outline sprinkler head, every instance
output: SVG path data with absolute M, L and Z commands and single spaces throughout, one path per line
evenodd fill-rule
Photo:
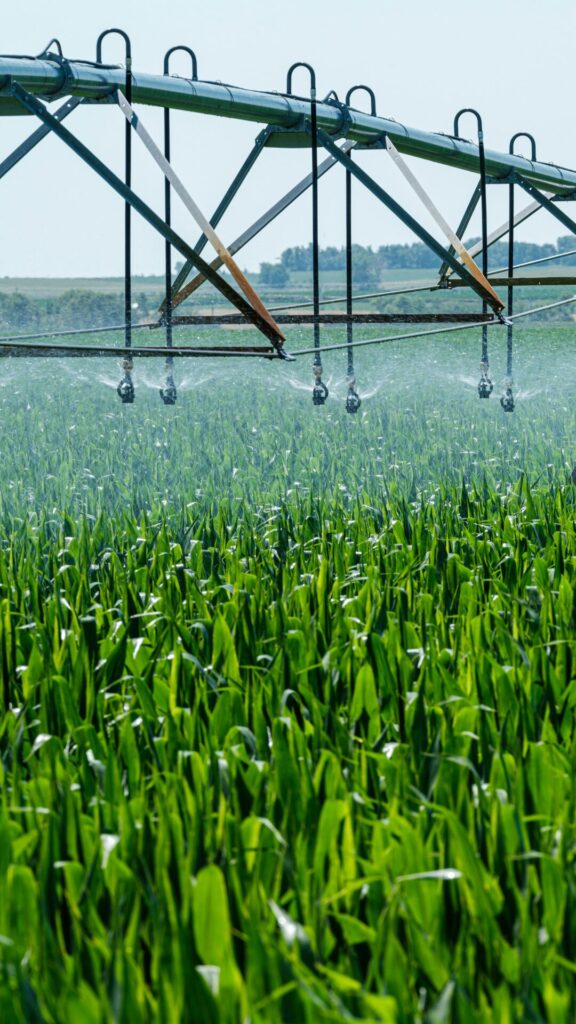
M 503 394 L 500 399 L 500 403 L 504 411 L 510 413 L 514 411 L 515 407 L 515 403 L 513 394 L 511 386 L 507 386 Z
M 327 386 L 319 379 L 315 381 L 312 393 L 312 398 L 314 406 L 323 406 L 327 400 L 329 392 Z
M 322 367 L 320 361 L 313 363 L 313 372 L 315 380 L 312 393 L 312 398 L 314 406 L 320 406 L 324 405 L 328 397 L 329 392 L 327 387 L 321 379 L 322 373 Z
M 163 403 L 167 406 L 171 406 L 176 404 L 177 396 L 177 390 L 172 378 L 167 378 L 164 386 L 159 389 L 159 393 Z
M 123 405 L 124 404 L 133 404 L 135 397 L 135 391 L 132 379 L 130 373 L 127 371 L 117 386 L 117 393 Z
M 165 366 L 166 375 L 164 383 L 160 388 L 159 392 L 162 402 L 167 406 L 172 406 L 176 404 L 177 396 L 177 391 L 172 372 L 173 363 L 173 359 L 167 359 Z
M 478 395 L 480 399 L 488 399 L 493 391 L 493 383 L 487 375 L 483 374 L 480 379 L 478 385 Z
M 361 404 L 361 399 L 354 387 L 350 385 L 346 400 L 346 412 L 350 414 L 355 414 L 359 411 Z

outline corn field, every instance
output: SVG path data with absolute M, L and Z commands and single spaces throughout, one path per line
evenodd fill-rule
M 345 415 L 343 373 L 323 410 L 311 407 L 309 367 L 182 368 L 183 383 L 175 409 L 161 407 L 150 366 L 142 370 L 136 405 L 120 408 L 104 367 L 7 368 L 0 383 L 4 427 L 0 471 L 0 1020 L 6 1024 L 257 1024 L 525 1022 L 567 1024 L 576 1018 L 576 660 L 576 490 L 569 479 L 576 453 L 570 328 L 525 328 L 519 336 L 518 405 L 512 417 L 474 393 L 477 352 L 471 342 L 441 339 L 425 351 L 398 344 L 358 358 L 358 380 L 370 392 L 356 418 Z

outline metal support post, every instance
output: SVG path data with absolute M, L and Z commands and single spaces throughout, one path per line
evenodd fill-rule
M 351 414 L 355 414 L 360 410 L 361 400 L 356 387 L 353 343 L 354 339 L 353 310 L 353 260 L 352 237 L 352 172 L 347 168 L 345 173 L 346 225 L 346 298 L 347 326 L 347 383 L 348 389 L 346 401 L 346 411 Z M 345 101 L 347 107 L 349 107 L 352 96 L 356 91 L 365 91 L 369 95 L 371 103 L 371 115 L 376 117 L 376 101 L 374 92 L 370 87 L 363 85 L 357 85 L 348 90 Z
M 513 368 L 513 336 L 514 326 L 513 322 L 514 306 L 514 230 L 515 212 L 514 179 L 509 183 L 509 224 L 508 247 L 508 266 L 507 270 L 509 282 L 507 288 L 507 313 L 508 317 L 507 332 L 507 361 L 505 391 L 501 398 L 501 405 L 505 411 L 510 412 L 514 411 L 513 382 L 512 378 Z M 520 138 L 525 138 L 529 140 L 531 145 L 531 160 L 536 161 L 536 143 L 534 138 L 530 133 L 519 132 L 512 136 L 509 146 L 509 154 L 514 154 L 515 142 Z
M 453 133 L 455 138 L 459 138 L 459 122 L 462 115 L 468 113 L 473 115 L 476 119 L 479 157 L 479 170 L 480 178 L 479 182 L 481 209 L 482 273 L 486 279 L 488 275 L 488 245 L 487 212 L 486 166 L 482 118 L 478 111 L 472 108 L 463 108 L 455 115 Z M 488 336 L 487 326 L 483 326 L 482 331 L 481 360 L 480 371 L 481 375 L 478 385 L 478 394 L 481 399 L 488 399 L 494 387 L 489 375 Z M 487 313 L 486 299 L 482 298 L 482 312 Z
M 328 396 L 328 388 L 322 380 L 322 366 L 320 350 L 320 302 L 319 279 L 319 235 L 318 212 L 318 140 L 316 78 L 315 72 L 309 63 L 301 62 L 296 62 L 289 68 L 287 76 L 286 92 L 288 96 L 292 95 L 292 82 L 293 72 L 300 67 L 306 68 L 310 76 L 310 128 L 312 164 L 311 168 L 312 182 L 312 264 L 313 286 L 313 317 L 314 358 L 313 362 L 314 384 L 312 395 L 314 405 L 324 405 Z
M 165 240 L 165 286 L 166 294 L 164 315 L 166 339 L 166 346 L 171 349 L 173 345 L 172 316 L 172 247 L 169 240 Z M 160 398 L 165 405 L 175 405 L 177 398 L 177 391 L 173 374 L 174 360 L 172 356 L 167 356 L 165 364 L 165 381 L 159 390 Z M 163 75 L 169 75 L 169 64 L 171 55 L 175 52 L 185 52 L 190 56 L 192 67 L 192 81 L 197 81 L 197 57 L 192 49 L 184 45 L 177 45 L 170 48 L 164 56 L 163 69 Z M 171 156 L 171 140 L 170 107 L 164 107 L 164 157 L 170 164 Z M 169 178 L 164 176 L 165 223 L 171 228 L 171 184 Z
M 57 122 L 40 101 L 23 90 L 17 83 L 13 83 L 11 93 L 25 108 L 51 126 L 55 134 L 64 142 L 148 222 L 156 230 L 178 250 L 185 258 L 189 258 L 196 267 L 243 315 L 248 321 L 257 327 L 272 343 L 279 355 L 285 355 L 282 351 L 282 340 L 277 331 L 234 289 L 222 278 L 170 227 L 152 209 L 66 128 Z
M 171 243 L 166 239 L 165 244 L 165 282 L 166 294 L 164 316 L 165 314 L 166 343 L 167 347 L 172 347 L 172 288 Z M 169 64 L 171 55 L 179 50 L 185 52 L 190 56 L 192 64 L 192 81 L 197 80 L 197 59 L 195 53 L 188 46 L 178 45 L 170 48 L 164 56 L 163 69 L 163 75 L 169 75 Z M 164 157 L 169 163 L 171 159 L 171 141 L 170 108 L 164 107 Z M 171 228 L 171 183 L 166 176 L 164 181 L 165 223 Z
M 124 208 L 125 275 L 125 347 L 130 349 L 132 340 L 132 305 L 131 282 L 131 204 L 126 200 Z M 102 64 L 102 44 L 105 37 L 113 34 L 121 36 L 125 43 L 126 56 L 125 61 L 126 72 L 125 81 L 125 95 L 128 103 L 132 104 L 132 52 L 130 39 L 125 31 L 116 28 L 112 28 L 102 32 L 97 39 L 96 50 L 96 60 L 97 64 Z M 131 189 L 132 165 L 132 140 L 130 124 L 127 124 L 125 130 L 125 184 L 127 188 Z

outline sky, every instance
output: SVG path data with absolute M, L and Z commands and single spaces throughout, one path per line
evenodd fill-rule
M 536 135 L 538 158 L 576 168 L 576 138 L 573 109 L 573 41 L 576 36 L 576 4 L 571 0 L 489 0 L 443 4 L 421 0 L 292 0 L 287 4 L 266 0 L 209 0 L 203 6 L 186 0 L 100 0 L 95 5 L 75 0 L 28 0 L 28 4 L 2 7 L 2 52 L 13 54 L 41 53 L 51 37 L 59 37 L 66 57 L 94 59 L 97 34 L 107 27 L 123 27 L 132 38 L 134 72 L 161 73 L 164 52 L 176 43 L 190 45 L 198 55 L 199 77 L 261 90 L 284 90 L 287 67 L 296 60 L 309 61 L 316 69 L 320 97 L 334 88 L 342 99 L 350 85 L 365 83 L 375 89 L 378 113 L 425 130 L 451 132 L 455 112 L 462 107 L 476 107 L 483 116 L 486 147 L 506 151 L 511 134 L 523 129 Z M 123 203 L 58 139 L 47 139 L 0 183 L 0 276 L 117 276 L 123 271 Z M 182 112 L 173 113 L 173 165 L 198 205 L 209 217 L 248 152 L 261 126 Z M 310 152 L 273 149 L 262 156 L 218 228 L 224 242 L 229 243 L 310 169 Z M 306 195 L 237 257 L 241 266 L 256 271 L 262 260 L 275 260 L 287 246 L 306 244 L 311 240 L 310 195 Z M 124 120 L 116 106 L 78 109 L 66 124 L 118 173 L 122 173 Z M 412 159 L 410 165 L 454 228 L 476 183 L 472 175 Z M 354 186 L 354 240 L 372 246 L 415 240 L 406 228 L 358 185 Z M 344 176 L 337 167 L 322 180 L 320 188 L 320 239 L 322 246 L 344 244 Z M 359 155 L 362 165 L 429 228 L 431 223 L 385 152 Z M 134 274 L 162 274 L 164 241 L 134 215 Z M 133 186 L 160 213 L 163 210 L 162 174 L 135 138 Z M 518 237 L 540 242 L 553 241 L 566 231 L 546 213 L 540 213 L 519 230 Z M 0 118 L 1 159 L 34 128 L 31 117 Z M 496 185 L 489 190 L 489 228 L 506 219 L 506 189 Z M 174 200 L 174 226 L 193 244 L 199 232 L 178 200 Z M 162 113 L 158 109 L 139 107 L 142 121 L 161 145 Z M 105 61 L 123 61 L 121 40 L 106 40 Z M 172 63 L 176 74 L 188 74 L 184 54 Z M 461 135 L 475 138 L 472 118 L 462 122 Z M 474 221 L 469 234 L 479 234 L 479 222 Z M 305 76 L 294 87 L 304 92 Z

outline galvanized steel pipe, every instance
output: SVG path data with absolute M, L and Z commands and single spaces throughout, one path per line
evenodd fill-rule
M 294 128 L 311 114 L 310 100 L 273 92 L 259 92 L 217 82 L 191 80 L 174 76 L 133 73 L 133 102 L 268 124 L 281 128 Z M 16 114 L 19 110 L 6 89 L 11 78 L 29 92 L 48 101 L 68 95 L 106 103 L 118 88 L 123 89 L 125 82 L 125 70 L 121 67 L 100 66 L 80 61 L 63 61 L 25 57 L 0 57 L 0 114 Z M 324 102 L 317 102 L 318 127 L 337 137 L 343 127 L 347 137 L 361 144 L 373 144 L 387 134 L 401 153 L 477 173 L 479 169 L 478 146 L 469 141 L 407 127 L 392 120 L 351 109 L 345 121 L 340 106 Z M 490 177 L 505 179 L 514 172 L 548 192 L 570 192 L 576 188 L 576 171 L 540 161 L 532 161 L 516 155 L 486 150 L 486 172 Z M 283 140 L 288 146 L 291 140 L 287 137 Z

